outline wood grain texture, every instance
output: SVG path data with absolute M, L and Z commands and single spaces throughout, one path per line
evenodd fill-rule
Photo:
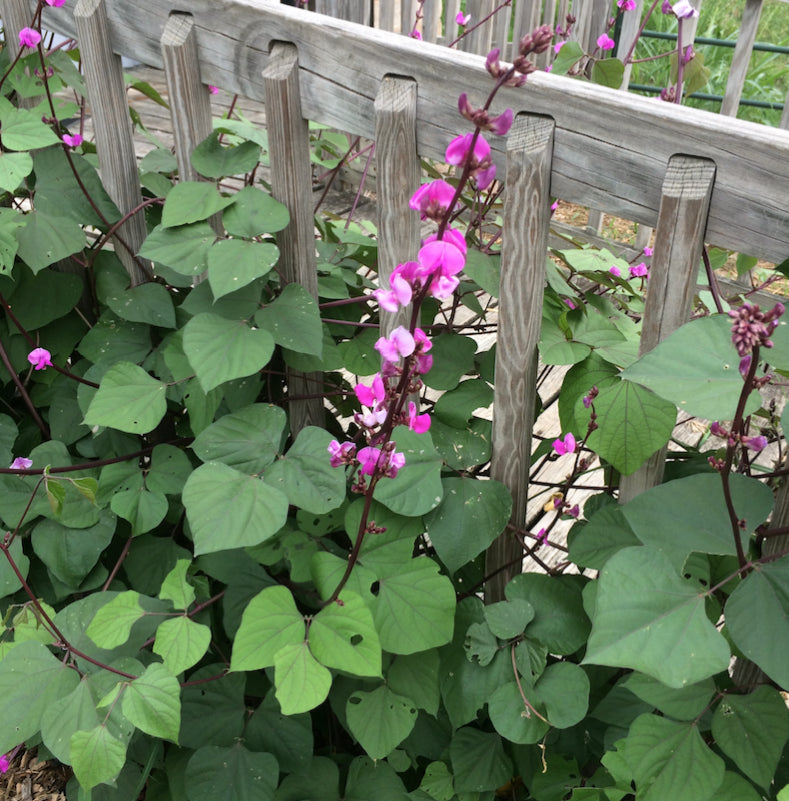
M 465 52 L 485 55 L 490 51 L 493 32 L 493 25 L 492 20 L 488 18 L 495 7 L 494 0 L 466 0 L 465 13 L 471 15 L 468 34 L 458 43 L 459 49 Z
M 96 144 L 101 176 L 108 193 L 123 215 L 140 206 L 142 199 L 120 57 L 113 53 L 105 7 L 102 0 L 78 0 L 74 9 L 74 16 L 89 100 L 93 117 Z M 132 287 L 146 281 L 146 273 L 140 261 L 135 257 L 147 235 L 144 215 L 138 212 L 120 227 L 118 232 L 123 241 L 114 240 L 116 253 L 129 274 Z
M 518 115 L 507 139 L 507 167 L 505 185 L 504 213 L 508 221 L 502 240 L 499 319 L 495 372 L 496 376 L 492 439 L 491 477 L 505 484 L 513 496 L 512 524 L 521 528 L 525 523 L 536 389 L 537 345 L 540 335 L 545 269 L 545 260 L 550 222 L 551 188 L 551 161 L 555 126 L 552 120 L 530 115 Z M 485 594 L 487 603 L 503 599 L 505 586 L 512 576 L 522 572 L 517 558 L 522 554 L 521 545 L 511 532 L 505 531 L 487 550 L 486 575 L 496 574 L 486 583 Z
M 670 161 L 665 180 L 656 231 L 656 239 L 643 317 L 639 355 L 645 355 L 689 319 L 705 234 L 707 214 L 716 174 L 715 165 L 706 160 L 677 156 Z M 619 503 L 626 503 L 638 494 L 658 484 L 662 479 L 665 460 L 665 448 L 656 454 L 632 475 L 621 477 Z
M 195 147 L 213 131 L 210 98 L 208 88 L 201 80 L 200 60 L 193 18 L 189 14 L 173 13 L 168 19 L 161 38 L 161 46 L 175 145 L 175 152 L 181 180 L 194 181 L 203 179 L 191 164 L 191 155 Z
M 707 158 L 716 163 L 717 175 L 710 208 L 708 238 L 715 244 L 779 263 L 789 255 L 789 132 L 620 92 L 564 77 L 536 72 L 525 87 L 502 89 L 493 112 L 506 108 L 551 116 L 556 122 L 551 185 L 556 196 L 651 226 L 656 221 L 663 177 L 669 158 L 678 153 Z M 448 139 L 458 130 L 456 96 L 466 90 L 473 103 L 481 104 L 491 88 L 483 57 L 460 52 L 383 31 L 256 0 L 194 0 L 189 5 L 196 26 L 203 79 L 234 93 L 265 100 L 261 78 L 273 41 L 289 41 L 298 46 L 303 115 L 312 120 L 374 139 L 374 99 L 384 75 L 396 74 L 414 78 L 418 84 L 417 128 L 419 156 L 442 159 Z M 115 50 L 156 66 L 161 64 L 158 42 L 174 0 L 107 0 L 111 40 Z M 45 24 L 70 36 L 75 33 L 70 3 L 61 8 L 45 8 Z M 503 170 L 504 158 L 501 142 L 492 142 L 494 160 Z
M 419 187 L 421 170 L 416 148 L 416 111 L 417 87 L 413 81 L 401 78 L 385 77 L 375 102 L 376 126 L 376 144 L 378 224 L 378 272 L 380 286 L 389 289 L 389 279 L 397 264 L 416 259 L 420 243 L 420 215 L 409 206 L 410 198 Z M 410 306 L 395 313 L 381 311 L 381 333 L 387 337 L 397 325 L 407 325 L 410 318 Z
M 314 221 L 312 206 L 312 184 L 309 153 L 308 123 L 303 117 L 300 100 L 298 55 L 295 46 L 288 44 L 276 44 L 262 78 L 265 85 L 272 195 L 289 209 L 290 223 L 276 236 L 280 254 L 279 265 L 285 282 L 299 282 L 318 301 Z M 292 400 L 289 405 L 291 428 L 294 435 L 307 425 L 323 425 L 325 414 L 321 397 Z M 321 373 L 302 373 L 288 369 L 288 388 L 290 397 L 319 394 L 323 386 Z
M 746 0 L 736 44 L 720 111 L 722 115 L 736 117 L 756 37 L 757 30 L 762 8 L 762 0 Z

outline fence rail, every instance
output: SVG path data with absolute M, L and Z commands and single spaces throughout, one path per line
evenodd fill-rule
M 491 473 L 508 486 L 514 498 L 512 522 L 519 527 L 525 518 L 535 387 L 534 379 L 551 200 L 554 196 L 608 211 L 656 227 L 656 242 L 643 325 L 642 352 L 654 346 L 688 318 L 703 241 L 775 261 L 789 257 L 789 132 L 646 99 L 570 79 L 537 72 L 522 89 L 504 89 L 494 112 L 511 105 L 517 117 L 509 138 L 494 151 L 506 187 L 501 267 L 502 295 L 499 318 Z M 78 0 L 74 10 L 45 8 L 45 26 L 92 43 L 84 54 L 112 72 L 121 66 L 110 50 L 166 69 L 168 86 L 179 101 L 171 106 L 174 131 L 199 131 L 194 115 L 207 112 L 188 95 L 205 91 L 193 74 L 197 67 L 201 81 L 265 102 L 272 148 L 272 192 L 290 208 L 291 224 L 280 236 L 285 275 L 315 292 L 315 259 L 305 118 L 376 139 L 380 162 L 378 196 L 381 236 L 379 250 L 383 281 L 396 262 L 415 258 L 419 242 L 415 215 L 406 202 L 419 183 L 419 157 L 442 159 L 447 142 L 463 126 L 457 111 L 457 95 L 466 91 L 474 102 L 481 103 L 491 86 L 483 58 L 301 10 L 250 0 L 193 0 L 188 18 L 167 0 Z M 626 499 L 660 481 L 664 464 L 659 455 L 621 484 L 621 496 Z M 92 105 L 122 101 L 124 90 L 94 76 L 95 66 L 85 72 Z M 520 544 L 503 536 L 489 551 L 490 572 L 517 561 Z M 305 406 L 292 420 L 293 430 L 321 416 L 320 403 Z M 498 599 L 515 567 L 500 572 L 487 589 L 489 599 Z M 96 132 L 97 140 L 131 136 L 118 121 Z M 26 0 L 2 0 L 5 10 Z M 104 23 L 109 35 L 95 32 Z
M 671 155 L 681 154 L 711 159 L 717 167 L 707 226 L 707 241 L 777 263 L 789 256 L 789 191 L 789 132 L 615 92 L 583 82 L 548 74 L 533 74 L 524 88 L 502 90 L 497 107 L 553 118 L 556 127 L 551 175 L 551 193 L 563 199 L 600 209 L 640 223 L 654 226 L 659 208 L 662 180 Z M 371 138 L 375 138 L 375 98 L 385 76 L 405 76 L 417 82 L 416 132 L 419 155 L 441 160 L 448 139 L 458 129 L 457 96 L 465 90 L 476 103 L 486 96 L 490 85 L 480 57 L 324 16 L 252 0 L 196 0 L 190 4 L 203 81 L 265 102 L 263 78 L 273 43 L 290 41 L 297 49 L 303 113 L 309 119 Z M 139 0 L 135 3 L 109 2 L 106 8 L 113 51 L 162 67 L 161 39 L 170 15 L 182 6 L 160 0 Z M 44 9 L 44 24 L 64 34 L 76 36 L 73 14 L 67 7 Z M 499 143 L 492 154 L 500 170 L 504 169 L 504 147 Z M 35 2 L 29 1 L 31 18 Z

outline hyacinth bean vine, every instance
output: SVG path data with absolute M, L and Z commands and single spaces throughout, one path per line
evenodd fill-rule
M 159 146 L 140 164 L 147 238 L 139 255 L 152 263 L 151 280 L 135 287 L 107 242 L 122 217 L 99 181 L 94 149 L 77 124 L 82 86 L 73 51 L 44 52 L 39 5 L 13 62 L 1 51 L 0 280 L 2 387 L 0 497 L 0 597 L 4 625 L 0 648 L 0 771 L 13 770 L 27 748 L 72 767 L 68 801 L 314 800 L 519 801 L 745 801 L 787 798 L 789 717 L 781 692 L 789 688 L 789 558 L 781 509 L 786 470 L 766 460 L 789 426 L 774 391 L 789 370 L 789 335 L 780 303 L 768 310 L 701 292 L 691 321 L 639 359 L 640 320 L 650 279 L 649 248 L 630 259 L 569 241 L 548 263 L 540 349 L 543 364 L 567 369 L 557 403 L 559 419 L 533 453 L 533 479 L 545 512 L 512 527 L 510 492 L 489 476 L 491 420 L 495 355 L 473 337 L 496 328 L 488 313 L 498 295 L 501 185 L 486 137 L 507 135 L 513 111 L 493 109 L 499 87 L 522 85 L 554 38 L 545 27 L 522 39 L 510 66 L 493 50 L 485 61 L 493 89 L 470 88 L 458 98 L 459 134 L 447 143 L 446 162 L 412 197 L 410 206 L 433 227 L 414 260 L 399 264 L 384 287 L 377 280 L 376 240 L 365 227 L 317 217 L 318 299 L 279 276 L 276 237 L 289 218 L 256 175 L 267 157 L 261 132 L 243 119 L 225 118 L 194 152 L 193 166 L 207 181 L 179 181 L 173 154 Z M 484 606 L 485 550 L 500 534 L 520 541 L 529 570 L 508 582 L 504 600 Z M 289 428 L 292 370 L 311 376 L 328 412 L 325 427 Z M 664 482 L 623 505 L 615 502 L 619 476 L 632 473 L 673 437 Z M 574 54 L 572 41 L 560 47 L 557 72 L 609 51 L 610 29 L 600 33 L 597 54 Z M 675 429 L 677 407 L 705 422 L 700 442 Z M 324 165 L 338 137 L 315 129 L 315 162 Z M 408 320 L 382 337 L 382 314 Z M 681 1 L 661 10 L 682 21 L 689 13 Z M 33 111 L 13 106 L 12 93 L 40 103 Z M 228 193 L 220 181 L 242 175 L 244 188 Z M 614 13 L 631 13 L 630 0 L 618 0 Z M 477 21 L 462 13 L 457 23 L 470 30 Z M 562 478 L 540 482 L 546 465 Z M 708 267 L 727 257 L 712 251 Z

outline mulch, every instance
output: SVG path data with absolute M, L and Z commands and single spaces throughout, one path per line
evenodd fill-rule
M 39 761 L 36 756 L 36 749 L 21 752 L 13 759 L 7 773 L 0 775 L 0 801 L 66 801 L 65 787 L 72 775 L 71 769 L 54 760 L 46 761 Z

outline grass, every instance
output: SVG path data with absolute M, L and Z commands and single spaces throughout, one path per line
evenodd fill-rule
M 752 56 L 742 98 L 776 103 L 784 103 L 789 89 L 789 54 L 755 52 Z M 722 39 L 735 40 L 739 33 L 744 3 L 739 0 L 716 0 L 702 5 L 696 36 Z M 789 4 L 775 0 L 765 0 L 757 33 L 757 41 L 789 47 Z M 697 51 L 704 54 L 704 62 L 711 72 L 708 84 L 700 91 L 720 95 L 724 93 L 734 48 L 698 44 Z M 669 77 L 668 58 L 634 65 L 632 82 L 661 87 L 667 85 Z M 774 126 L 779 124 L 782 111 L 740 106 L 737 117 Z M 672 44 L 668 41 L 642 38 L 636 50 L 636 58 L 643 58 L 668 50 Z M 648 30 L 676 33 L 677 23 L 673 16 L 662 15 L 658 6 L 647 26 Z M 713 101 L 689 99 L 687 105 L 717 112 L 721 105 Z M 645 2 L 646 9 L 652 3 Z

